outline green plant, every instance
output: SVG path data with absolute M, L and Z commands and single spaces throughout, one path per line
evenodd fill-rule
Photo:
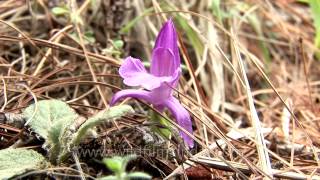
M 115 106 L 111 108 L 102 111 L 98 113 L 94 116 L 90 118 L 78 128 L 75 122 L 80 116 L 71 108 L 65 102 L 57 100 L 43 100 L 31 105 L 24 110 L 23 114 L 29 122 L 28 123 L 34 132 L 35 132 L 45 139 L 45 143 L 48 148 L 49 146 L 49 158 L 52 163 L 58 164 L 64 161 L 69 155 L 72 149 L 75 149 L 80 143 L 90 129 L 100 124 L 120 117 L 129 112 L 133 112 L 133 110 L 130 106 L 126 105 Z
M 320 49 L 320 1 L 318 0 L 297 0 L 302 3 L 306 3 L 310 6 L 311 10 L 311 14 L 313 18 L 313 22 L 314 26 L 316 32 L 315 33 L 314 43 L 317 48 Z M 318 52 L 315 54 L 318 60 L 320 60 L 320 53 Z
M 63 16 L 68 18 L 71 22 L 75 24 L 77 23 L 83 25 L 83 20 L 82 20 L 80 15 L 77 11 L 73 12 L 67 5 L 63 5 L 61 6 L 57 6 L 52 8 L 51 11 L 54 14 L 52 15 L 59 16 Z
M 315 45 L 319 50 L 320 48 L 320 1 L 318 0 L 309 0 L 309 5 L 310 5 L 313 18 L 314 22 L 314 26 L 316 30 L 316 33 L 314 41 Z M 317 57 L 319 61 L 320 59 L 320 54 L 318 51 L 316 54 L 316 58 Z
M 57 6 L 52 8 L 51 10 L 52 14 L 56 17 L 63 17 L 68 21 L 66 22 L 70 22 L 73 24 L 85 25 L 78 11 L 72 11 L 72 10 L 69 6 L 65 5 L 60 5 L 62 6 Z M 85 45 L 95 43 L 96 39 L 95 40 L 94 34 L 92 30 L 88 29 L 83 33 L 83 38 L 84 42 L 83 42 Z M 80 44 L 80 39 L 77 33 L 75 32 L 70 32 L 70 37 L 75 41 Z
M 104 176 L 106 177 L 99 178 L 99 180 L 120 180 L 139 179 L 151 179 L 151 176 L 143 172 L 131 172 L 127 173 L 126 170 L 127 164 L 128 166 L 129 161 L 136 159 L 138 157 L 135 155 L 128 155 L 123 157 L 117 156 L 116 156 L 109 158 L 105 158 L 104 157 L 103 162 L 114 174 L 115 175 Z
M 92 31 L 88 30 L 89 31 L 84 32 L 83 37 L 84 42 L 83 42 L 85 45 L 90 44 L 92 44 L 96 42 L 96 40 L 94 36 L 94 33 Z M 80 39 L 77 34 L 78 33 L 73 32 L 71 34 L 70 32 L 70 37 L 75 41 L 80 44 Z
M 120 39 L 115 39 L 110 41 L 112 45 L 112 46 L 109 47 L 104 49 L 103 50 L 102 54 L 107 55 L 108 55 L 108 54 L 113 56 L 117 58 L 121 58 L 120 57 L 123 52 L 122 51 L 124 44 L 124 42 Z
M 156 132 L 163 137 L 167 139 L 171 139 L 172 135 L 171 131 L 173 130 L 170 128 L 170 124 L 166 119 L 155 112 L 153 111 L 151 111 L 150 114 L 150 118 L 152 122 L 156 124 L 156 125 L 151 126 L 152 130 L 155 132 Z M 159 127 L 159 125 L 161 126 L 163 127 Z
M 9 179 L 13 177 L 24 173 L 31 170 L 37 170 L 42 169 L 48 166 L 49 164 L 42 155 L 33 150 L 25 149 L 13 149 L 10 148 L 6 149 L 0 150 L 0 179 Z
M 75 122 L 80 116 L 71 108 L 65 102 L 57 100 L 43 100 L 29 106 L 23 111 L 23 115 L 27 120 L 26 125 L 30 125 L 31 129 L 45 140 L 45 144 L 49 149 L 49 159 L 51 163 L 58 164 L 64 161 L 69 155 L 71 151 L 79 145 L 82 139 L 86 137 L 87 132 L 92 128 L 102 123 L 118 118 L 128 112 L 133 112 L 133 109 L 129 105 L 116 106 L 98 113 L 89 119 L 78 128 Z M 0 150 L 0 179 L 7 179 L 24 173 L 30 170 L 37 170 L 46 167 L 49 163 L 42 155 L 33 150 L 23 149 L 9 149 Z
M 224 14 L 223 9 L 222 11 L 220 4 L 221 6 L 221 1 L 219 0 L 212 0 L 211 3 L 211 9 L 212 13 L 217 19 L 220 24 L 222 24 L 223 18 L 223 12 Z
M 68 15 L 70 13 L 70 9 L 66 6 L 58 6 L 53 8 L 52 7 L 51 11 L 55 16 L 59 16 Z

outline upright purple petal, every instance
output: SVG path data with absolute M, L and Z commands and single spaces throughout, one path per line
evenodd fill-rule
M 163 26 L 160 31 L 157 37 L 153 51 L 153 55 L 157 49 L 161 47 L 162 48 L 168 49 L 172 52 L 174 57 L 174 61 L 173 66 L 174 64 L 174 69 L 180 68 L 180 58 L 178 46 L 177 35 L 174 25 L 173 21 L 170 18 Z M 153 64 L 154 61 L 152 61 L 151 67 L 158 64 Z
M 157 77 L 153 75 L 148 73 L 143 65 L 140 60 L 132 57 L 127 57 L 121 66 L 119 70 L 119 72 L 120 76 L 124 79 L 123 81 L 125 85 L 132 86 L 141 86 L 145 88 L 146 89 L 151 90 L 160 87 L 162 81 L 170 81 L 171 77 Z
M 164 102 L 164 104 L 170 111 L 174 117 L 177 123 L 178 124 L 183 128 L 189 132 L 191 134 L 193 133 L 192 126 L 192 124 L 190 116 L 188 112 L 179 102 L 175 97 L 172 96 Z M 188 145 L 191 149 L 194 145 L 194 142 L 192 138 L 182 131 L 180 131 L 180 135 Z
M 152 65 L 149 72 L 155 76 L 161 77 L 162 76 L 172 76 L 176 70 L 174 56 L 171 50 L 169 49 L 160 47 L 160 48 L 155 49 L 153 50 L 152 59 L 151 63 Z
M 118 92 L 113 96 L 111 101 L 110 104 L 112 106 L 122 99 L 129 97 L 143 100 L 149 103 L 153 103 L 152 99 L 149 92 L 148 91 L 140 90 L 135 90 L 129 89 L 131 90 L 123 90 Z

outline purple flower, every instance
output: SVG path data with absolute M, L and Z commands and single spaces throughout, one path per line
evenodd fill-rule
M 119 69 L 119 73 L 123 80 L 124 84 L 131 86 L 140 86 L 147 90 L 138 90 L 130 89 L 117 92 L 113 97 L 110 104 L 113 105 L 122 98 L 130 97 L 140 99 L 152 104 L 158 111 L 163 112 L 166 107 L 172 114 L 178 124 L 192 134 L 192 123 L 188 112 L 173 95 L 173 89 L 170 87 L 177 87 L 181 72 L 180 65 L 180 57 L 177 42 L 177 36 L 174 25 L 170 18 L 164 25 L 160 31 L 156 40 L 154 50 L 153 48 L 150 72 L 147 71 L 140 60 L 132 57 L 127 57 Z M 189 147 L 193 147 L 194 143 L 192 138 L 182 131 L 180 131 L 180 135 L 188 145 Z

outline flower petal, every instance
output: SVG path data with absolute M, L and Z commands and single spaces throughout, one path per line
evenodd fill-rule
M 129 97 L 143 100 L 148 101 L 146 102 L 151 103 L 153 102 L 151 97 L 148 91 L 140 90 L 124 90 L 117 92 L 112 98 L 110 105 L 112 106 L 117 103 L 121 99 Z
M 164 104 L 170 111 L 173 115 L 179 125 L 186 130 L 191 134 L 193 133 L 192 126 L 192 124 L 190 116 L 188 112 L 179 102 L 175 97 L 172 96 L 164 102 Z M 192 138 L 182 131 L 180 131 L 180 135 L 188 145 L 191 149 L 194 145 L 194 142 Z
M 127 57 L 121 66 L 119 70 L 119 72 L 120 76 L 124 79 L 123 81 L 125 85 L 132 86 L 141 86 L 149 90 L 151 90 L 160 87 L 162 81 L 169 81 L 171 77 L 160 77 L 152 76 L 154 75 L 148 73 L 143 65 L 140 60 L 132 57 Z
M 152 74 L 159 77 L 162 76 L 172 76 L 176 70 L 177 68 L 175 64 L 174 56 L 171 50 L 166 48 L 159 47 L 159 48 L 153 50 L 151 65 L 150 72 Z
M 171 78 L 166 80 L 167 81 L 162 81 L 160 87 L 153 89 L 150 92 L 150 94 L 152 98 L 155 105 L 161 104 L 166 100 L 171 97 L 173 93 L 173 89 L 171 88 L 175 88 L 177 86 L 180 75 L 180 69 L 177 69 Z
M 160 31 L 158 35 L 156 40 L 154 49 L 153 54 L 156 52 L 154 51 L 160 47 L 165 48 L 171 50 L 174 56 L 174 69 L 179 68 L 180 66 L 180 58 L 177 39 L 177 34 L 172 19 L 169 19 L 163 26 Z
M 130 56 L 126 58 L 122 64 L 119 70 L 119 73 L 122 78 L 126 78 L 135 76 L 136 73 L 147 73 L 147 72 L 144 66 L 140 60 L 136 58 Z

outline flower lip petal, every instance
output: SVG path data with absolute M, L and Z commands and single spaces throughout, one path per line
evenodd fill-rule
M 191 134 L 193 133 L 192 124 L 190 116 L 188 112 L 179 102 L 175 97 L 172 96 L 164 102 L 163 105 L 169 109 L 169 110 L 173 115 L 177 123 L 178 124 L 183 128 L 189 132 Z M 186 132 L 180 131 L 180 135 L 189 147 L 192 148 L 194 147 L 194 140 L 185 133 Z
M 137 90 L 127 89 L 129 90 L 125 90 L 119 91 L 113 96 L 111 102 L 110 100 L 110 105 L 112 106 L 118 102 L 120 100 L 124 98 L 130 97 L 132 98 L 141 99 L 147 101 L 149 103 L 153 103 L 152 99 L 149 92 L 147 91 L 141 90 Z
M 150 92 L 150 96 L 151 94 L 154 104 L 155 105 L 160 105 L 166 100 L 172 96 L 173 92 L 173 88 L 176 88 L 180 75 L 181 70 L 179 69 L 177 69 L 173 75 L 174 76 L 169 77 L 166 79 L 163 78 L 161 82 L 161 84 L 158 88 L 152 89 Z

